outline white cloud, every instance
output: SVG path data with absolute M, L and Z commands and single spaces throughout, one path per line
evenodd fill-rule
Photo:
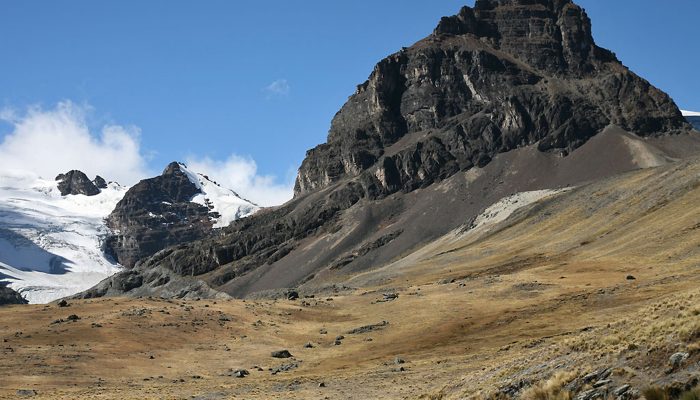
M 214 160 L 208 157 L 201 158 L 192 156 L 186 159 L 187 166 L 194 171 L 204 174 L 224 187 L 234 190 L 241 196 L 261 206 L 269 206 L 280 205 L 293 197 L 293 180 L 289 176 L 286 182 L 279 182 L 277 177 L 266 175 L 258 175 L 256 162 L 252 159 L 235 155 L 231 155 L 226 161 Z
M 115 125 L 104 125 L 98 134 L 91 132 L 86 120 L 91 107 L 77 105 L 69 101 L 63 101 L 52 110 L 45 110 L 40 107 L 30 107 L 24 114 L 9 108 L 0 110 L 0 119 L 12 125 L 12 131 L 4 137 L 0 143 L 0 170 L 23 170 L 33 172 L 47 179 L 52 179 L 58 174 L 74 169 L 78 169 L 86 173 L 91 178 L 98 174 L 109 180 L 115 180 L 123 184 L 132 184 L 149 174 L 146 159 L 140 150 L 140 132 L 138 128 Z
M 280 79 L 274 81 L 264 88 L 264 91 L 268 93 L 268 95 L 273 96 L 283 97 L 289 95 L 291 91 L 291 87 L 289 83 L 286 79 Z

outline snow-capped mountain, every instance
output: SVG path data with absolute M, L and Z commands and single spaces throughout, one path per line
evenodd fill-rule
M 243 199 L 233 191 L 222 187 L 207 177 L 190 170 L 183 163 L 173 163 L 161 176 L 144 180 L 130 188 L 114 183 L 107 184 L 98 176 L 92 183 L 80 170 L 58 175 L 57 180 L 44 179 L 32 173 L 19 171 L 0 171 L 0 280 L 19 293 L 31 303 L 45 303 L 86 290 L 123 268 L 110 245 L 138 227 L 139 237 L 130 237 L 125 241 L 134 246 L 146 245 L 142 254 L 151 254 L 167 246 L 208 234 L 214 228 L 225 227 L 236 219 L 250 215 L 260 208 L 256 205 Z M 128 229 L 110 229 L 108 222 L 124 217 L 133 225 Z M 136 208 L 125 208 L 122 201 L 126 196 L 130 205 L 138 204 Z M 179 196 L 170 196 L 163 188 L 176 192 Z M 150 237 L 142 232 L 155 235 Z
M 85 290 L 118 271 L 121 267 L 103 254 L 102 245 L 109 232 L 104 220 L 128 189 L 111 182 L 95 196 L 77 195 L 62 196 L 58 188 L 59 181 L 43 179 L 31 173 L 23 172 L 2 172 L 0 176 L 0 279 L 9 282 L 8 286 L 19 292 L 32 303 L 44 303 Z

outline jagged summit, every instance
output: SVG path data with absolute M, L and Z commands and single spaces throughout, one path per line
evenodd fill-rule
M 131 188 L 117 205 L 106 221 L 116 234 L 108 241 L 108 249 L 121 264 L 131 268 L 138 260 L 171 245 L 195 240 L 206 236 L 212 229 L 226 226 L 236 219 L 247 216 L 258 210 L 258 206 L 241 198 L 234 191 L 223 188 L 205 176 L 191 171 L 184 163 L 173 161 L 165 168 L 160 176 L 143 180 Z
M 383 59 L 333 119 L 327 142 L 309 151 L 299 171 L 295 187 L 297 196 L 349 177 L 357 177 L 365 193 L 382 196 L 400 190 L 412 190 L 459 171 L 486 165 L 496 154 L 533 144 L 543 151 L 571 152 L 609 125 L 615 125 L 644 137 L 689 130 L 688 126 L 671 98 L 623 66 L 611 52 L 596 46 L 592 37 L 590 20 L 582 9 L 570 1 L 479 1 L 474 8 L 465 7 L 455 16 L 443 18 L 434 33 L 414 45 Z M 440 160 L 439 167 L 429 160 Z

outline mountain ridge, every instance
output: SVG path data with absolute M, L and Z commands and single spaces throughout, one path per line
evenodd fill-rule
M 327 142 L 309 150 L 299 169 L 292 201 L 233 223 L 217 235 L 171 247 L 141 261 L 129 276 L 140 276 L 143 284 L 121 293 L 140 297 L 149 294 L 196 296 L 185 289 L 191 284 L 177 281 L 185 277 L 216 291 L 243 298 L 254 293 L 300 286 L 308 288 L 337 285 L 350 275 L 383 265 L 443 235 L 501 199 L 517 192 L 561 188 L 639 168 L 673 162 L 698 150 L 698 140 L 670 97 L 624 67 L 611 52 L 598 47 L 592 39 L 590 21 L 584 11 L 569 0 L 477 1 L 475 8 L 464 8 L 456 16 L 444 18 L 427 38 L 382 60 L 332 120 Z M 100 287 L 118 287 L 122 276 L 116 275 Z M 94 297 L 105 290 L 85 294 Z

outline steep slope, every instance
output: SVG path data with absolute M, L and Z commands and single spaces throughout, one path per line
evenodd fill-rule
M 152 255 L 168 246 L 199 239 L 211 233 L 212 229 L 226 226 L 236 219 L 247 216 L 258 210 L 256 205 L 239 197 L 235 192 L 223 188 L 205 176 L 191 171 L 182 163 L 173 162 L 169 164 L 160 176 L 143 180 L 129 189 L 107 219 L 108 225 L 115 233 L 108 241 L 107 248 L 121 264 L 127 267 L 133 267 L 140 259 Z
M 165 275 L 172 286 L 180 276 L 194 276 L 212 288 L 241 297 L 255 292 L 303 285 L 316 287 L 342 282 L 348 274 L 379 267 L 463 224 L 500 199 L 516 192 L 560 188 L 638 168 L 661 165 L 696 152 L 699 141 L 671 99 L 623 66 L 611 52 L 594 45 L 590 21 L 583 10 L 568 0 L 479 0 L 473 8 L 464 7 L 457 16 L 444 18 L 429 37 L 382 60 L 333 119 L 327 142 L 309 151 L 299 170 L 294 200 L 276 209 L 266 210 L 223 229 L 226 234 L 168 249 L 146 260 L 132 274 L 151 277 L 159 286 L 146 283 L 128 292 L 133 296 L 159 292 Z
M 105 188 L 89 196 L 83 194 L 62 196 L 59 187 L 65 180 L 54 181 L 44 180 L 31 173 L 7 172 L 0 174 L 0 280 L 9 282 L 9 287 L 19 292 L 32 303 L 45 303 L 87 289 L 121 269 L 116 263 L 104 255 L 103 244 L 109 233 L 104 220 L 127 190 L 115 183 L 111 183 Z

